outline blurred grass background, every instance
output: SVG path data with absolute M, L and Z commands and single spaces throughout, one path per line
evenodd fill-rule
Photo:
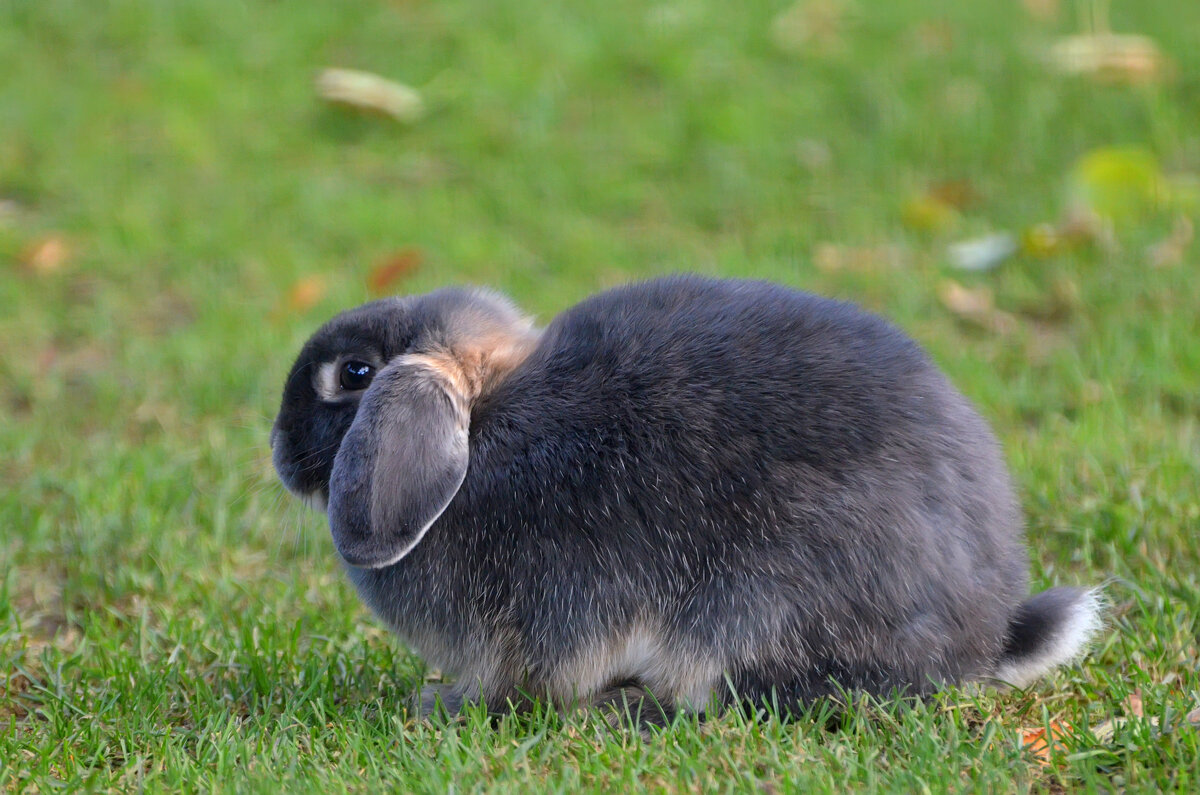
M 1070 787 L 1188 790 L 1197 785 L 1200 604 L 1200 259 L 1189 239 L 1200 160 L 1200 5 L 1193 2 L 903 1 L 523 3 L 505 0 L 294 2 L 0 1 L 0 742 L 0 782 L 6 789 L 105 788 L 482 789 L 1058 789 Z M 343 581 L 323 524 L 284 496 L 270 469 L 266 438 L 284 375 L 300 343 L 330 314 L 371 297 L 370 279 L 400 263 L 387 291 L 417 292 L 452 283 L 482 283 L 507 292 L 543 322 L 584 295 L 627 280 L 676 271 L 765 278 L 856 301 L 893 319 L 920 340 L 997 427 L 1026 505 L 1035 583 L 1109 581 L 1112 629 L 1087 663 L 1020 695 L 950 695 L 921 706 L 867 705 L 829 732 L 821 720 L 746 725 L 735 718 L 675 727 L 656 740 L 611 736 L 590 720 L 541 715 L 439 729 L 403 723 L 399 705 L 422 671 L 377 628 Z M 362 68 L 418 88 L 429 113 L 411 126 L 331 108 L 314 96 L 313 77 L 327 66 Z M 1063 74 L 1048 57 L 1063 36 L 1096 31 L 1096 23 L 1151 38 L 1162 58 L 1105 78 Z M 1066 231 L 1080 210 L 1079 159 L 1096 155 L 1120 172 L 1134 153 L 1153 173 L 1111 178 L 1091 192 L 1135 198 L 1070 242 Z M 947 246 L 1005 230 L 1027 241 L 1014 257 L 981 274 L 954 269 Z M 1043 750 L 1021 742 L 1039 725 L 1058 739 Z

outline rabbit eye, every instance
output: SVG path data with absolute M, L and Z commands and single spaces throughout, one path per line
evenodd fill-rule
M 369 385 L 375 372 L 375 367 L 367 363 L 359 361 L 348 361 L 342 366 L 339 378 L 339 383 L 342 389 L 348 391 L 358 391 L 366 389 Z

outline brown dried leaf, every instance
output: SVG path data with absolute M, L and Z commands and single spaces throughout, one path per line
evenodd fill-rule
M 309 275 L 298 280 L 293 284 L 286 295 L 284 305 L 287 310 L 294 312 L 304 312 L 316 305 L 325 295 L 327 291 L 327 285 L 324 277 L 317 275 Z
M 61 269 L 71 255 L 70 247 L 63 238 L 57 235 L 49 235 L 36 241 L 27 248 L 20 258 L 24 266 L 31 272 L 37 275 L 46 275 L 56 272 Z
M 1022 746 L 1032 754 L 1036 760 L 1043 764 L 1049 764 L 1052 750 L 1062 750 L 1061 739 L 1065 737 L 1071 728 L 1068 724 L 1051 721 L 1049 725 L 1049 731 L 1043 727 L 1020 729 Z
M 407 248 L 394 253 L 379 261 L 369 272 L 366 279 L 368 288 L 372 295 L 380 295 L 397 282 L 413 275 L 418 271 L 423 260 L 423 255 L 420 249 L 413 248 Z
M 1194 237 L 1194 229 L 1191 219 L 1184 214 L 1177 216 L 1170 234 L 1162 240 L 1150 246 L 1147 251 L 1148 260 L 1153 267 L 1159 268 L 1177 265 L 1181 263 Z
M 987 287 L 967 288 L 953 280 L 945 279 L 938 285 L 938 296 L 943 305 L 957 316 L 988 330 L 1000 334 L 1008 334 L 1015 330 L 1018 324 L 1015 318 L 1010 314 L 995 308 L 992 292 Z
M 944 55 L 952 51 L 955 45 L 955 30 L 951 24 L 944 20 L 923 20 L 915 25 L 908 34 L 912 46 L 915 51 L 925 56 L 933 56 Z
M 953 280 L 945 280 L 939 285 L 938 294 L 944 306 L 956 314 L 963 316 L 975 316 L 988 313 L 994 310 L 994 301 L 990 289 L 983 287 L 973 289 L 967 288 Z
M 1021 315 L 1038 321 L 1042 324 L 1056 325 L 1065 323 L 1078 313 L 1083 306 L 1081 291 L 1077 282 L 1064 274 L 1053 277 L 1048 287 L 1037 294 L 1022 302 L 1019 311 Z
M 979 199 L 979 194 L 972 182 L 966 179 L 951 179 L 932 183 L 927 192 L 929 196 L 945 204 L 960 210 L 966 209 L 978 203 Z
M 1051 22 L 1058 18 L 1060 11 L 1060 0 L 1022 0 L 1022 4 L 1031 17 L 1039 21 L 1046 22 Z
M 898 268 L 904 265 L 907 258 L 906 253 L 902 247 L 895 245 L 861 246 L 847 246 L 825 242 L 817 245 L 813 253 L 814 263 L 818 270 L 827 273 L 840 271 L 863 272 L 875 272 L 885 268 Z
M 1108 251 L 1115 251 L 1117 244 L 1112 226 L 1093 211 L 1077 203 L 1068 207 L 1055 229 L 1059 241 L 1065 249 L 1071 249 L 1090 244 L 1095 244 Z
M 1157 728 L 1159 724 L 1158 718 L 1153 716 L 1146 718 L 1144 714 L 1144 710 L 1141 690 L 1139 689 L 1128 695 L 1124 701 L 1126 716 L 1107 719 L 1090 730 L 1092 735 L 1102 742 L 1108 742 L 1112 740 L 1117 730 L 1123 728 L 1134 721 L 1146 720 L 1151 728 Z M 1194 711 L 1200 720 L 1200 709 Z M 1191 720 L 1191 714 L 1187 718 Z
M 1126 711 L 1128 715 L 1139 718 L 1143 717 L 1143 706 L 1141 690 L 1139 689 L 1129 694 L 1125 700 Z
M 1188 713 L 1186 717 L 1187 722 L 1194 728 L 1200 729 L 1200 706 Z

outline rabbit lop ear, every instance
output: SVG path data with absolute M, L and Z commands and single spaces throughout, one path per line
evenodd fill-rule
M 452 362 L 426 355 L 403 355 L 380 370 L 361 399 L 356 416 L 341 443 L 333 465 L 328 506 L 329 521 L 336 548 L 345 561 L 355 567 L 382 568 L 400 560 L 412 550 L 454 497 L 463 481 L 468 467 L 468 430 L 470 410 L 468 391 Z

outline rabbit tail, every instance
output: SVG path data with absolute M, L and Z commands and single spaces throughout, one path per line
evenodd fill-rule
M 1084 652 L 1090 640 L 1101 627 L 1102 602 L 1097 591 L 1066 587 L 1056 587 L 1034 595 L 1019 605 L 1008 626 L 1006 642 L 993 677 L 1016 687 L 1025 687 L 1055 668 L 1076 658 Z

